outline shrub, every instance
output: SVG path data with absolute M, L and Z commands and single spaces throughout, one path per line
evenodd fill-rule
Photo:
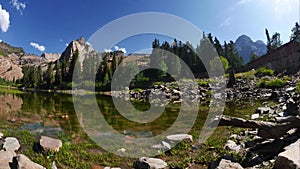
M 259 68 L 257 71 L 256 69 L 255 76 L 259 77 L 266 76 L 270 76 L 274 75 L 274 70 L 265 68 L 266 67 L 263 67 Z
M 280 88 L 286 85 L 286 80 L 278 79 L 279 78 L 268 80 L 270 79 L 264 78 L 260 80 L 257 84 L 258 87 L 267 88 Z

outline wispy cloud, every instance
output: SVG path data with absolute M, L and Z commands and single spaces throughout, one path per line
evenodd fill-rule
M 119 48 L 119 51 L 123 52 L 125 55 L 127 52 L 126 48 Z
M 21 15 L 23 14 L 23 10 L 25 10 L 26 6 L 25 2 L 20 2 L 17 0 L 11 0 L 10 2 L 13 6 L 14 7 L 19 11 Z
M 252 1 L 253 0 L 239 0 L 237 3 L 237 5 L 242 5 Z
M 229 17 L 225 19 L 220 25 L 221 28 L 225 26 L 226 26 L 230 25 L 232 18 L 233 17 Z
M 31 42 L 30 45 L 35 48 L 39 50 L 40 52 L 44 52 L 46 48 L 45 47 L 45 46 L 37 44 L 38 43 Z
M 8 29 L 10 24 L 10 16 L 9 12 L 4 9 L 2 9 L 2 5 L 0 3 L 0 25 L 1 29 L 3 32 L 7 32 Z

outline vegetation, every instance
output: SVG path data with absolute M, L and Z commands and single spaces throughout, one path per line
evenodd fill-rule
M 275 78 L 275 79 L 262 78 L 257 84 L 258 87 L 269 88 L 280 88 L 285 86 L 286 85 L 286 81 L 282 79 Z
M 269 33 L 267 29 L 265 29 L 266 34 L 267 38 L 267 48 L 268 52 L 270 52 L 277 48 L 278 48 L 282 45 L 282 41 L 280 39 L 280 33 L 276 32 L 273 34 L 271 38 L 270 37 Z
M 262 67 L 258 69 L 257 69 L 255 73 L 255 76 L 260 77 L 266 76 L 270 76 L 274 75 L 274 70 L 265 68 L 266 67 Z

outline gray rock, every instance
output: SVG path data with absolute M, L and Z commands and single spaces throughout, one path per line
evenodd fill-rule
M 277 169 L 300 169 L 300 140 L 299 138 L 296 142 L 284 148 L 286 150 L 282 152 L 278 155 L 278 156 L 275 162 L 275 164 L 274 168 Z
M 170 141 L 178 142 L 183 140 L 187 142 L 193 142 L 193 137 L 191 135 L 187 134 L 174 134 L 176 135 L 171 135 L 167 136 L 167 139 Z
M 216 168 L 217 169 L 243 169 L 243 167 L 238 163 L 233 162 L 229 160 L 223 159 L 222 158 L 219 164 Z
M 62 141 L 58 139 L 51 138 L 46 136 L 41 136 L 40 143 L 40 144 L 44 151 L 47 151 L 58 152 L 59 150 L 62 146 Z
M 162 169 L 168 166 L 166 162 L 160 159 L 156 158 L 141 157 L 139 160 L 135 161 L 134 165 L 135 169 Z
M 16 155 L 15 152 L 9 151 L 0 151 L 0 168 L 3 169 L 11 169 L 10 164 L 11 163 L 13 162 L 13 157 Z
M 36 163 L 32 162 L 29 158 L 22 154 L 19 154 L 19 156 L 18 154 L 16 158 L 17 162 L 17 168 L 20 169 L 46 169 L 46 168 Z
M 0 132 L 0 139 L 2 139 L 3 135 L 4 134 Z
M 17 151 L 20 147 L 19 141 L 15 138 L 13 137 L 8 137 L 4 139 L 6 140 L 5 141 L 3 147 L 6 151 Z

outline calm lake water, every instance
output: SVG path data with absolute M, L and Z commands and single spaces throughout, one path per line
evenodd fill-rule
M 98 95 L 96 96 L 97 108 L 101 111 L 101 116 L 98 116 L 99 112 L 87 114 L 95 110 L 86 110 L 93 101 L 90 97 L 84 96 L 80 96 L 82 105 L 86 105 L 83 108 L 85 112 L 75 112 L 74 108 L 72 95 L 66 94 L 28 92 L 23 94 L 14 94 L 0 93 L 0 131 L 9 128 L 14 128 L 27 130 L 36 134 L 37 135 L 46 135 L 56 137 L 58 132 L 69 135 L 73 139 L 83 139 L 81 137 L 85 132 L 80 124 L 86 124 L 86 121 L 90 120 L 89 124 L 99 122 L 99 118 L 103 118 L 111 128 L 123 135 L 136 138 L 143 137 L 150 137 L 160 135 L 171 126 L 176 121 L 180 108 L 180 104 L 168 104 L 158 118 L 148 123 L 140 123 L 129 120 L 119 113 L 114 105 L 112 98 L 110 96 Z M 224 114 L 227 114 L 239 116 L 244 113 L 245 114 L 255 110 L 261 103 L 257 101 L 236 101 L 226 103 L 225 111 Z M 209 101 L 200 104 L 199 111 L 197 117 L 190 134 L 198 136 L 207 116 Z M 132 102 L 135 108 L 141 111 L 145 111 L 150 108 L 150 104 L 146 102 Z M 176 128 L 179 130 L 182 128 L 180 123 Z M 96 127 L 100 132 L 103 130 Z M 126 110 L 126 105 L 123 109 Z M 188 121 L 182 121 L 188 123 Z

